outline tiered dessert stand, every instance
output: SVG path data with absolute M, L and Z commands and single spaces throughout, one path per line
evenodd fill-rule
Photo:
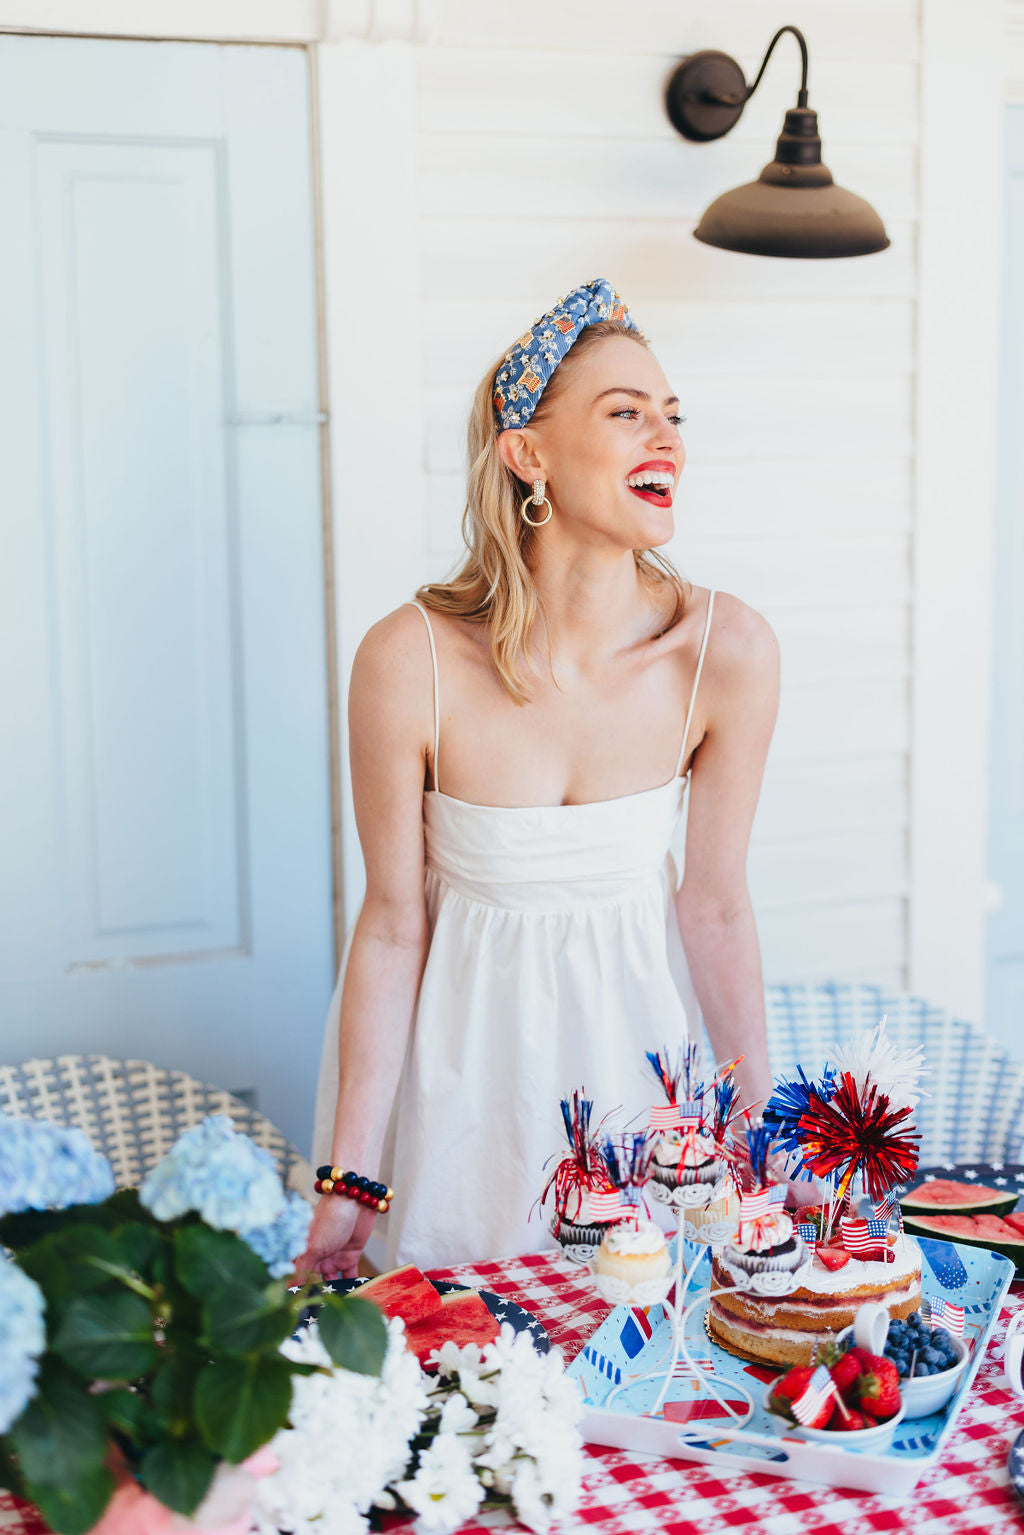
M 755 1407 L 750 1390 L 735 1381 L 729 1382 L 729 1394 L 740 1393 L 748 1404 L 745 1412 L 739 1412 L 722 1396 L 712 1376 L 691 1354 L 684 1335 L 690 1315 L 714 1296 L 743 1292 L 777 1298 L 798 1288 L 807 1263 L 795 1270 L 747 1274 L 729 1268 L 736 1285 L 718 1290 L 703 1289 L 687 1303 L 687 1293 L 703 1253 L 695 1253 L 692 1249 L 719 1246 L 735 1235 L 736 1219 L 702 1222 L 696 1218 L 712 1204 L 729 1196 L 734 1187 L 728 1178 L 711 1185 L 692 1185 L 669 1188 L 652 1179 L 645 1187 L 645 1193 L 674 1212 L 678 1224 L 674 1268 L 665 1276 L 631 1285 L 616 1276 L 595 1272 L 596 1247 L 590 1245 L 565 1248 L 566 1256 L 590 1269 L 600 1296 L 610 1304 L 642 1308 L 660 1303 L 670 1323 L 671 1345 L 648 1373 L 610 1387 L 600 1406 L 609 1408 L 618 1393 L 652 1379 L 663 1382 L 649 1415 L 660 1414 L 672 1384 L 689 1381 L 694 1398 L 706 1391 L 738 1428 L 749 1420 Z M 706 1438 L 707 1430 L 696 1427 L 683 1433 L 696 1439 Z

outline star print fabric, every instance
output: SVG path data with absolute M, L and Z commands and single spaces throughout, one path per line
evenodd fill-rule
M 529 421 L 551 376 L 586 327 L 605 321 L 616 321 L 633 330 L 638 330 L 623 301 L 607 279 L 598 278 L 573 290 L 530 327 L 510 349 L 496 375 L 492 400 L 502 430 L 525 426 Z

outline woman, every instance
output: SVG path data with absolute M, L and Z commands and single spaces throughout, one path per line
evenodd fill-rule
M 695 991 L 717 1061 L 745 1055 L 736 1076 L 748 1105 L 770 1092 L 758 942 L 744 874 L 749 835 L 778 704 L 778 648 L 768 624 L 736 598 L 688 586 L 653 551 L 673 536 L 673 499 L 685 457 L 677 401 L 656 359 L 608 283 L 601 279 L 577 289 L 534 325 L 479 386 L 471 416 L 466 561 L 450 584 L 429 587 L 369 631 L 355 658 L 349 699 L 353 792 L 368 884 L 328 1022 L 315 1157 L 394 1184 L 386 1261 L 436 1265 L 505 1255 L 549 1245 L 543 1223 L 527 1219 L 558 1136 L 558 1098 L 583 1083 L 601 1113 L 621 1105 L 628 1119 L 653 1101 L 643 1052 L 687 1038 L 686 996 Z M 352 1275 L 374 1218 L 352 1199 L 322 1198 L 301 1268 Z M 689 783 L 685 873 L 679 890 L 668 850 Z

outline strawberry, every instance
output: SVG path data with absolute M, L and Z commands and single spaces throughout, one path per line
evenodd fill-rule
M 858 1431 L 875 1425 L 870 1417 L 854 1409 L 845 1408 L 845 1417 L 842 1409 L 837 1405 L 827 1425 L 830 1430 L 843 1431 Z
M 771 1393 L 770 1403 L 773 1408 L 792 1420 L 796 1421 L 790 1404 L 802 1394 L 815 1371 L 816 1366 L 794 1366 L 777 1381 Z M 832 1412 L 832 1401 L 826 1403 L 808 1427 L 823 1428 L 828 1422 Z
M 876 1419 L 887 1419 L 898 1413 L 901 1403 L 897 1370 L 893 1361 L 887 1358 L 868 1354 L 865 1358 L 865 1369 L 855 1388 L 859 1405 Z
M 829 1342 L 818 1345 L 815 1356 L 817 1361 L 826 1365 L 838 1390 L 845 1400 L 849 1402 L 851 1389 L 862 1373 L 862 1363 L 848 1351 L 833 1343 Z
M 819 1245 L 816 1249 L 816 1257 L 831 1271 L 836 1271 L 842 1268 L 850 1259 L 850 1254 L 845 1249 Z

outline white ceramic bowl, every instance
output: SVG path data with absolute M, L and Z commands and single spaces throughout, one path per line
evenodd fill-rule
M 905 1416 L 905 1403 L 895 1416 L 873 1428 L 849 1431 L 809 1428 L 795 1423 L 774 1410 L 770 1404 L 772 1389 L 770 1385 L 765 1393 L 764 1407 L 774 1422 L 781 1425 L 786 1436 L 798 1436 L 807 1440 L 855 1452 L 881 1454 L 888 1450 L 894 1439 L 896 1429 Z
M 933 1375 L 912 1377 L 900 1380 L 900 1390 L 903 1403 L 903 1415 L 909 1420 L 924 1417 L 942 1409 L 948 1402 L 959 1384 L 969 1358 L 969 1352 L 965 1341 L 954 1334 L 949 1334 L 957 1356 L 957 1361 L 947 1369 Z M 848 1327 L 836 1335 L 836 1342 L 840 1343 L 850 1339 L 853 1329 Z

